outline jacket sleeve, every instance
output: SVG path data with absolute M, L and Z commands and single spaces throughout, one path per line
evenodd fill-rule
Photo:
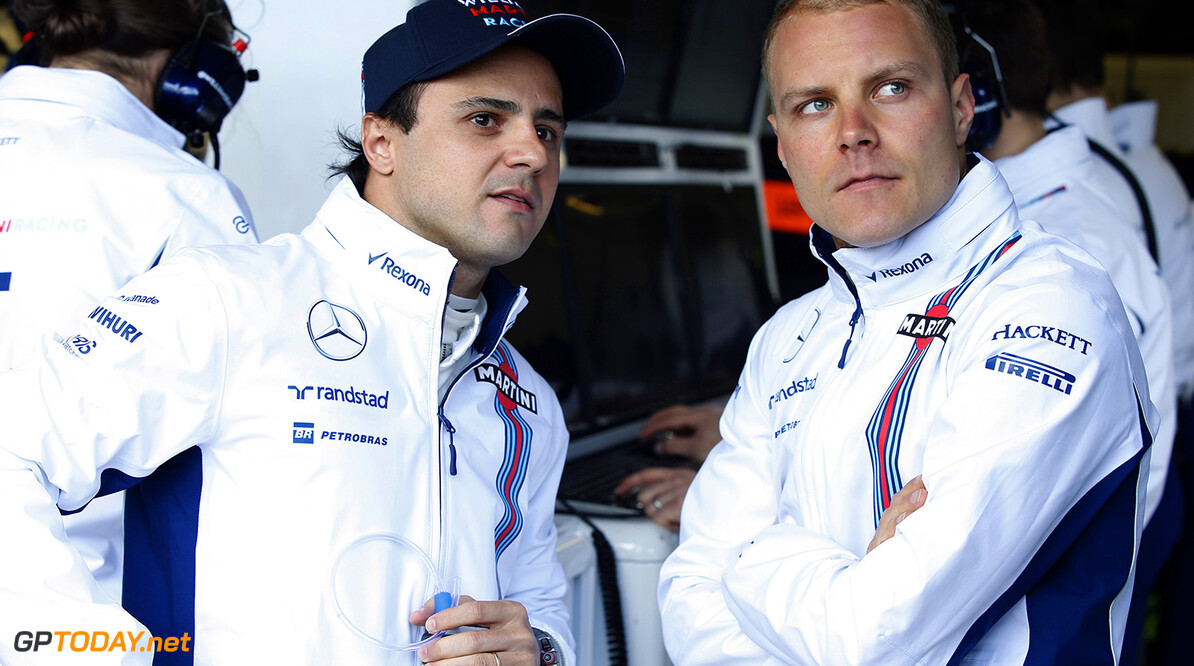
M 502 581 L 504 598 L 518 601 L 526 608 L 531 626 L 549 634 L 560 651 L 561 665 L 575 666 L 575 642 L 570 628 L 569 613 L 564 601 L 567 585 L 564 571 L 557 557 L 557 531 L 554 523 L 555 503 L 568 445 L 568 434 L 562 412 L 549 387 L 543 381 L 541 395 L 551 396 L 543 405 L 551 404 L 552 426 L 541 443 L 533 442 L 534 459 L 540 471 L 527 481 L 535 481 L 531 487 L 522 534 L 515 541 L 517 552 L 504 554 L 514 563 L 509 579 Z
M 778 512 L 777 491 L 778 478 L 769 449 L 765 415 L 757 409 L 761 398 L 756 394 L 759 348 L 766 337 L 766 327 L 754 338 L 739 384 L 724 410 L 719 429 L 724 439 L 710 453 L 687 492 L 681 511 L 680 544 L 664 563 L 660 575 L 659 598 L 666 649 L 676 664 L 693 665 L 771 664 L 767 653 L 745 634 L 727 605 L 721 577 L 738 557 L 741 547 L 773 523 Z
M 780 491 L 780 482 L 763 483 L 770 458 L 757 435 L 718 453 L 707 480 L 733 481 L 735 491 L 750 496 L 744 510 L 726 509 L 706 515 L 703 503 L 688 523 L 692 545 L 708 549 L 704 583 L 710 607 L 719 606 L 715 589 L 719 586 L 726 610 L 716 613 L 714 626 L 729 636 L 733 625 L 757 647 L 783 663 L 829 663 L 946 664 L 969 649 L 1059 561 L 1081 550 L 1104 569 L 1096 594 L 1111 607 L 1129 581 L 1141 522 L 1144 479 L 1140 464 L 1151 436 L 1145 422 L 1157 418 L 1142 381 L 1142 366 L 1120 304 L 1101 301 L 1081 290 L 1049 282 L 998 294 L 969 309 L 981 313 L 965 330 L 956 327 L 949 341 L 953 352 L 945 367 L 947 395 L 935 412 L 921 467 L 928 494 L 927 503 L 898 526 L 895 536 L 867 554 L 855 552 L 790 518 L 758 528 L 761 517 L 743 529 L 741 515 L 760 512 Z M 1067 346 L 1054 340 L 1001 338 L 998 331 L 1007 323 L 1050 322 L 1060 330 L 1090 332 L 1081 345 Z M 999 365 L 1012 355 L 1062 369 L 1066 382 L 1044 385 L 1048 378 Z M 1112 525 L 1114 538 L 1098 544 L 1079 543 L 1095 520 Z M 1121 628 L 1126 606 L 1109 611 Z M 678 553 L 691 563 L 704 553 Z M 705 650 L 717 648 L 701 637 Z
M 19 631 L 47 630 L 131 632 L 130 637 L 146 630 L 98 587 L 78 552 L 67 542 L 59 511 L 78 510 L 104 489 L 119 489 L 145 476 L 180 451 L 208 440 L 216 428 L 225 361 L 226 322 L 218 298 L 193 259 L 180 258 L 131 281 L 119 294 L 143 296 L 141 301 L 108 297 L 64 335 L 46 339 L 43 358 L 25 368 L 0 375 L 0 420 L 7 424 L 0 445 L 0 521 L 8 543 L 21 546 L 0 548 L 0 635 L 0 661 L 7 665 L 38 663 L 38 652 L 18 650 L 13 638 Z M 145 654 L 113 651 L 92 654 L 98 663 L 150 663 Z
M 184 248 L 226 244 L 251 244 L 259 241 L 248 206 L 241 191 L 232 183 L 216 172 L 212 172 L 209 177 L 188 179 L 186 183 L 187 190 L 174 192 L 177 202 L 178 219 L 170 234 L 162 251 L 163 261 Z

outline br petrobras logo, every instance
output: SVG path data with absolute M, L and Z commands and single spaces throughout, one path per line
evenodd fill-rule
M 1049 365 L 1021 356 L 1006 352 L 1002 352 L 988 358 L 985 365 L 987 369 L 1021 378 L 1028 381 L 1044 385 L 1069 396 L 1077 379 L 1075 375 Z
M 347 361 L 359 355 L 366 346 L 367 332 L 362 318 L 350 309 L 321 299 L 313 305 L 309 312 L 307 326 L 311 341 L 319 353 L 330 360 L 339 361 Z
M 296 444 L 314 444 L 314 422 L 293 422 L 292 435 L 292 441 Z

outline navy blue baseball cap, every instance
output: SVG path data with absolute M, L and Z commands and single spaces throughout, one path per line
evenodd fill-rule
M 515 0 L 429 0 L 409 10 L 405 21 L 382 36 L 366 51 L 361 65 L 365 112 L 377 113 L 394 93 L 411 83 L 429 80 L 448 73 L 485 55 L 506 44 L 522 46 L 540 53 L 553 65 L 562 87 L 564 117 L 569 120 L 597 111 L 612 102 L 621 91 L 624 80 L 624 63 L 617 45 L 605 30 L 589 19 L 571 14 L 553 14 L 532 20 Z

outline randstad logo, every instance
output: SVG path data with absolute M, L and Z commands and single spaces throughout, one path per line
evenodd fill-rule
M 378 255 L 369 255 L 368 264 L 373 265 L 379 260 L 384 259 L 379 266 L 381 270 L 400 282 L 425 295 L 430 295 L 430 287 L 425 281 L 414 274 L 397 265 L 395 261 L 387 256 L 389 252 L 384 252 Z
M 770 397 L 768 408 L 771 411 L 776 403 L 781 402 L 798 394 L 815 389 L 816 384 L 819 373 L 812 378 L 806 377 L 800 380 L 794 380 L 791 385 L 780 390 Z
M 921 256 L 909 262 L 897 267 L 878 270 L 865 277 L 877 282 L 877 276 L 889 277 L 895 277 L 913 273 L 933 261 L 931 255 L 924 252 Z

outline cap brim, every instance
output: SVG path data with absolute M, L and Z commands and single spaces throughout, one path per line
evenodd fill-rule
M 572 120 L 600 110 L 614 101 L 620 93 L 624 84 L 625 68 L 621 53 L 613 39 L 600 25 L 586 18 L 570 14 L 554 14 L 536 19 L 510 33 L 510 42 L 529 48 L 543 55 L 552 63 L 561 82 L 565 119 Z

